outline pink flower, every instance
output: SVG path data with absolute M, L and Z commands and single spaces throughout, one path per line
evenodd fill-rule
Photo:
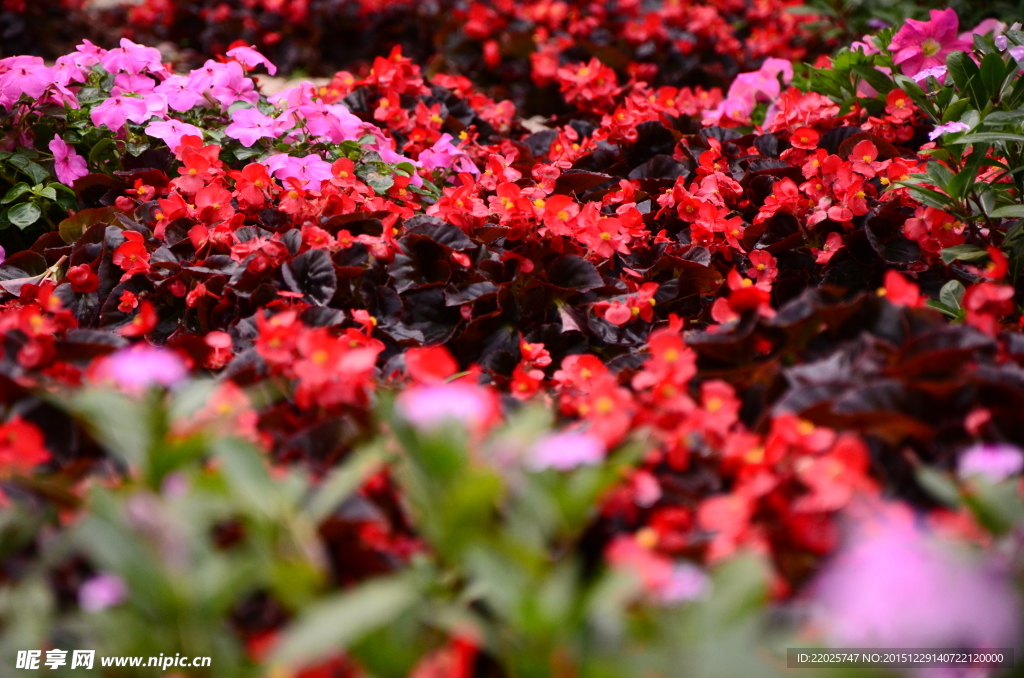
M 981 21 L 975 28 L 968 32 L 961 33 L 959 36 L 961 40 L 972 42 L 974 34 L 983 36 L 992 33 L 997 39 L 1006 31 L 1007 27 L 1005 23 L 994 18 L 988 18 Z
M 155 87 L 154 92 L 163 95 L 166 99 L 169 107 L 175 111 L 182 112 L 189 110 L 204 100 L 201 91 L 197 91 L 193 86 L 190 78 L 178 75 L 174 75 Z
M 278 124 L 275 119 L 265 115 L 255 108 L 235 110 L 232 114 L 232 122 L 225 130 L 225 135 L 238 140 L 246 147 L 250 147 L 258 140 L 264 138 L 275 138 L 279 135 L 277 130 Z
M 76 46 L 76 52 L 69 56 L 73 58 L 82 68 L 88 69 L 100 62 L 101 58 L 107 53 L 107 50 L 92 43 L 87 39 L 83 39 L 82 43 Z
M 114 87 L 112 90 L 112 95 L 129 92 L 142 94 L 153 91 L 156 84 L 152 78 L 142 74 L 119 73 L 115 78 Z
M 98 612 L 121 603 L 127 598 L 128 591 L 125 583 L 119 576 L 108 573 L 103 573 L 86 580 L 79 589 L 78 596 L 80 607 L 87 612 Z
M 929 134 L 929 139 L 933 141 L 943 134 L 955 133 L 967 131 L 970 129 L 969 125 L 958 121 L 954 121 L 945 124 L 936 126 Z
M 441 384 L 413 387 L 402 392 L 398 397 L 396 403 L 399 411 L 408 422 L 420 430 L 433 431 L 448 424 L 460 424 L 470 431 L 480 431 L 496 421 L 499 415 L 498 401 L 494 393 L 486 388 L 466 382 L 453 382 Z
M 301 158 L 292 157 L 285 154 L 280 154 L 269 157 L 265 163 L 272 175 L 281 180 L 291 177 L 296 178 L 304 182 L 303 187 L 308 190 L 319 190 L 323 181 L 332 179 L 331 165 L 316 154 L 311 154 Z
M 188 77 L 190 87 L 197 92 L 202 92 L 213 85 L 213 76 L 221 69 L 223 65 L 212 60 L 207 60 L 203 66 L 198 69 L 193 69 Z
M 434 170 L 439 168 L 448 169 L 455 169 L 460 172 L 468 172 L 475 175 L 479 174 L 480 170 L 466 153 L 452 143 L 453 137 L 445 132 L 432 147 L 421 152 L 418 158 L 423 167 L 429 170 Z
M 306 128 L 312 136 L 327 138 L 331 143 L 339 143 L 349 140 L 356 140 L 365 134 L 370 125 L 353 114 L 341 104 L 325 105 L 318 101 L 288 109 L 282 119 L 294 120 L 300 118 L 304 118 Z
M 862 532 L 830 564 L 816 584 L 817 600 L 817 620 L 834 646 L 879 647 L 1005 647 L 1015 637 L 1017 597 L 1006 576 L 986 563 L 972 558 L 958 550 L 955 544 L 923 533 L 912 524 L 913 516 L 899 517 L 893 514 L 862 522 Z
M 931 77 L 934 77 L 940 85 L 944 85 L 946 80 L 947 72 L 947 67 L 943 65 L 922 70 L 911 76 L 912 80 L 919 84 Z
M 971 44 L 959 38 L 957 34 L 959 21 L 956 13 L 951 7 L 944 10 L 930 10 L 930 20 L 926 22 L 909 19 L 894 37 L 889 47 L 894 52 L 894 63 L 900 65 L 905 75 L 912 76 L 925 69 L 945 65 L 947 55 L 954 51 L 967 51 L 971 49 Z
M 80 83 L 84 83 L 88 78 L 88 72 L 86 68 L 82 66 L 79 59 L 74 58 L 78 55 L 66 55 L 58 58 L 52 70 L 54 79 L 58 84 L 66 86 L 73 82 Z
M 605 458 L 606 448 L 602 441 L 587 434 L 576 432 L 566 432 L 546 435 L 531 447 L 528 453 L 526 464 L 530 469 L 538 471 L 551 468 L 561 471 L 567 471 L 582 465 L 597 465 Z
M 111 380 L 122 390 L 134 393 L 154 385 L 171 386 L 186 378 L 187 370 L 183 358 L 173 350 L 144 344 L 140 344 L 129 348 L 123 348 L 101 360 L 96 366 L 93 377 L 100 381 L 107 379 Z
M 277 67 L 263 55 L 257 51 L 252 47 L 241 46 L 227 51 L 226 55 L 231 58 L 235 59 L 250 69 L 254 68 L 260 64 L 264 64 L 267 70 L 270 75 L 275 75 L 277 71 Z
M 176 152 L 181 143 L 181 139 L 185 136 L 196 136 L 202 139 L 202 132 L 198 127 L 176 120 L 173 119 L 165 121 L 156 121 L 148 125 L 145 129 L 146 135 L 163 140 L 171 150 L 172 152 Z
M 38 99 L 43 93 L 54 81 L 54 74 L 52 69 L 45 66 L 43 62 L 39 57 L 24 56 L 18 56 L 0 60 L 0 66 L 7 68 L 0 77 L 0 93 L 12 102 L 16 101 L 24 94 L 33 99 Z
M 253 81 L 246 77 L 240 65 L 236 62 L 228 62 L 215 72 L 212 79 L 212 87 L 211 96 L 225 108 L 238 101 L 246 101 L 252 103 L 258 102 L 259 96 L 254 87 Z
M 58 181 L 66 185 L 72 185 L 75 180 L 88 174 L 86 159 L 78 154 L 73 146 L 69 145 L 58 135 L 49 143 L 48 147 L 54 156 L 55 166 L 55 171 Z
M 1024 471 L 1024 454 L 1019 447 L 1008 444 L 978 444 L 965 451 L 959 459 L 958 474 L 961 478 L 967 478 L 973 476 L 981 476 L 992 482 L 1001 482 Z
M 634 536 L 620 535 L 612 540 L 606 549 L 605 556 L 610 566 L 614 569 L 637 578 L 652 599 L 664 605 L 671 605 L 704 597 L 710 589 L 711 581 L 700 567 L 685 561 L 675 561 L 640 544 Z
M 123 127 L 126 121 L 130 120 L 139 125 L 149 120 L 151 114 L 144 100 L 139 98 L 119 95 L 108 99 L 92 110 L 90 117 L 94 125 L 99 126 L 104 125 L 113 131 L 118 131 Z
M 165 70 L 161 61 L 160 53 L 157 49 L 137 44 L 126 38 L 121 38 L 120 47 L 109 51 L 100 56 L 100 62 L 109 73 L 125 72 L 131 74 L 138 74 L 148 69 L 151 72 L 161 72 Z

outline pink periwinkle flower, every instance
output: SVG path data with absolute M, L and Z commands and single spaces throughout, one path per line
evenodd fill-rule
M 451 383 L 417 386 L 403 391 L 398 397 L 396 403 L 399 411 L 408 422 L 417 428 L 426 431 L 434 431 L 448 424 L 458 424 L 471 431 L 479 431 L 485 428 L 499 417 L 499 409 L 497 399 L 493 392 L 484 387 L 461 381 Z
M 899 520 L 887 515 L 882 521 L 867 521 L 857 536 L 829 564 L 814 586 L 816 594 L 815 621 L 835 647 L 1006 647 L 1015 637 L 1017 626 L 1017 597 L 1008 577 L 991 563 L 970 557 L 953 543 L 922 532 L 913 525 L 912 519 Z
M 152 115 L 145 101 L 139 98 L 121 95 L 111 97 L 92 110 L 90 117 L 94 125 L 99 126 L 103 125 L 114 131 L 120 130 L 128 119 L 137 124 L 141 124 L 149 120 Z
M 324 138 L 334 143 L 358 139 L 365 134 L 369 125 L 353 114 L 344 106 L 339 104 L 325 105 L 319 101 L 309 103 L 305 103 L 295 108 L 291 108 L 286 111 L 287 118 L 297 122 L 301 119 L 305 127 L 312 136 Z
M 173 75 L 154 88 L 154 93 L 163 95 L 166 99 L 168 107 L 179 112 L 188 111 L 204 100 L 201 90 L 197 91 L 189 77 L 178 75 Z
M 0 91 L 6 99 L 15 102 L 24 94 L 33 99 L 38 99 L 50 85 L 56 81 L 53 70 L 45 65 L 41 58 L 32 56 L 17 56 L 0 60 Z
M 480 170 L 468 155 L 452 143 L 453 137 L 445 132 L 432 147 L 421 152 L 419 156 L 419 161 L 423 167 L 429 170 L 442 169 L 454 169 L 459 172 L 467 172 L 475 175 L 479 174 Z
M 1013 444 L 978 444 L 968 449 L 961 455 L 958 465 L 958 475 L 962 478 L 967 478 L 973 476 L 980 476 L 992 482 L 1000 482 L 1014 476 L 1020 475 L 1024 468 L 1024 454 L 1021 449 Z
M 945 85 L 947 73 L 947 67 L 943 65 L 925 69 L 918 72 L 911 77 L 912 80 L 919 84 L 926 81 L 929 78 L 934 77 L 940 85 Z
M 947 55 L 954 51 L 966 51 L 972 48 L 971 43 L 960 39 L 957 34 L 959 22 L 956 12 L 950 8 L 943 10 L 930 10 L 930 21 L 923 21 L 908 19 L 906 23 L 895 35 L 889 48 L 894 54 L 894 63 L 901 66 L 902 71 L 905 75 L 912 76 L 925 69 L 945 65 Z
M 238 140 L 246 147 L 250 147 L 258 140 L 264 138 L 276 138 L 279 134 L 277 120 L 265 115 L 255 108 L 235 110 L 232 114 L 232 122 L 225 130 L 225 135 Z
M 72 83 L 84 83 L 88 78 L 88 71 L 80 62 L 75 55 L 66 55 L 58 58 L 55 63 L 52 69 L 55 82 L 61 85 L 66 86 Z
M 1007 24 L 995 18 L 988 18 L 981 21 L 975 28 L 968 32 L 960 33 L 959 39 L 969 42 L 973 42 L 973 35 L 979 35 L 983 36 L 992 33 L 998 39 L 1004 32 L 1007 28 Z
M 94 377 L 100 380 L 110 379 L 117 387 L 129 392 L 137 392 L 154 385 L 172 386 L 186 378 L 187 370 L 184 360 L 178 353 L 170 349 L 143 344 L 121 349 L 103 359 L 95 368 Z
M 229 57 L 235 59 L 250 69 L 254 68 L 261 64 L 265 65 L 270 75 L 275 75 L 277 71 L 276 67 L 272 62 L 259 52 L 254 49 L 254 47 L 241 46 L 229 50 L 225 53 Z
M 87 39 L 83 39 L 82 43 L 76 46 L 76 52 L 69 55 L 82 67 L 88 69 L 100 62 L 102 58 L 107 52 L 107 50 L 94 44 Z
M 165 71 L 161 58 L 160 53 L 157 49 L 137 44 L 126 38 L 121 38 L 120 47 L 108 51 L 100 56 L 100 62 L 109 73 L 116 73 L 123 72 L 131 74 L 139 74 L 146 70 L 156 73 Z
M 270 157 L 264 163 L 272 175 L 281 180 L 291 177 L 296 178 L 303 182 L 303 188 L 310 190 L 320 190 L 323 181 L 332 179 L 331 165 L 316 154 L 311 154 L 301 158 L 294 157 L 284 154 L 279 154 Z
M 109 573 L 102 573 L 85 581 L 81 586 L 78 593 L 79 605 L 86 612 L 98 612 L 119 604 L 127 598 L 128 592 L 126 584 L 119 576 Z
M 213 74 L 211 96 L 225 108 L 238 101 L 244 101 L 255 103 L 259 98 L 259 94 L 255 91 L 253 81 L 245 75 L 239 63 L 235 62 L 230 62 L 225 64 Z
M 202 67 L 192 70 L 189 75 L 190 87 L 196 91 L 201 92 L 213 86 L 213 76 L 220 70 L 223 65 L 212 60 L 207 60 Z
M 156 121 L 149 124 L 145 129 L 146 134 L 152 137 L 160 139 L 165 142 L 172 152 L 176 152 L 181 145 L 181 141 L 184 136 L 196 136 L 202 139 L 202 131 L 196 126 L 176 120 L 173 119 L 165 121 Z
M 936 126 L 929 134 L 929 139 L 933 141 L 944 134 L 963 132 L 970 129 L 969 125 L 957 121 L 953 121 L 945 124 Z
M 681 561 L 674 564 L 669 578 L 663 585 L 660 591 L 660 598 L 662 602 L 670 604 L 701 599 L 709 593 L 711 586 L 711 580 L 702 568 L 689 562 Z
M 59 182 L 66 185 L 72 185 L 74 181 L 88 174 L 87 162 L 85 158 L 78 154 L 73 146 L 66 143 L 58 134 L 47 146 L 54 155 L 55 173 Z
M 5 261 L 6 257 L 6 253 L 3 247 L 1 245 L 0 247 L 0 264 L 1 264 Z
M 577 432 L 564 432 L 546 435 L 534 444 L 527 453 L 526 464 L 528 468 L 538 471 L 548 469 L 567 471 L 582 465 L 597 465 L 605 458 L 606 448 L 602 440 L 585 433 Z
M 157 83 L 152 78 L 142 74 L 138 74 L 120 73 L 115 77 L 114 86 L 111 92 L 114 95 L 127 92 L 142 94 L 153 91 Z

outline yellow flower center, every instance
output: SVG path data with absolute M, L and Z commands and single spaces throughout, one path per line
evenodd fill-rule
M 936 55 L 941 49 L 941 44 L 933 38 L 928 38 L 921 45 L 922 52 L 925 56 L 930 57 Z

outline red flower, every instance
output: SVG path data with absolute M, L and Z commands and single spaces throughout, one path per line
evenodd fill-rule
M 898 120 L 903 121 L 907 120 L 915 114 L 917 107 L 910 98 L 903 90 L 897 89 L 892 89 L 886 97 L 886 111 L 889 115 Z
M 127 230 L 123 232 L 126 241 L 115 249 L 112 260 L 114 264 L 126 271 L 120 280 L 124 281 L 139 273 L 147 273 L 150 269 L 149 263 L 150 254 L 144 243 L 142 234 L 135 231 Z
M 999 320 L 1014 311 L 1014 287 L 990 282 L 984 282 L 967 288 L 962 301 L 963 306 L 966 310 L 966 321 L 983 332 L 992 335 L 998 334 L 999 329 Z
M 141 302 L 139 312 L 125 325 L 119 329 L 119 334 L 126 337 L 138 337 L 143 336 L 155 329 L 159 319 L 155 307 L 147 300 Z
M 50 460 L 51 456 L 46 448 L 43 435 L 35 425 L 22 419 L 17 415 L 0 426 L 0 476 L 6 476 L 12 473 L 26 473 L 36 466 Z
M 889 270 L 885 274 L 884 287 L 879 290 L 879 294 L 883 295 L 893 303 L 914 308 L 923 305 L 919 286 L 910 282 L 897 271 Z
M 88 264 L 84 264 L 68 268 L 67 277 L 71 284 L 72 290 L 77 293 L 90 293 L 95 291 L 99 286 L 99 279 Z
M 405 354 L 406 370 L 414 382 L 427 384 L 442 383 L 458 371 L 458 364 L 445 346 L 432 346 L 434 347 L 415 348 L 409 349 Z
M 137 296 L 132 292 L 128 290 L 124 290 L 119 298 L 119 302 L 118 309 L 123 313 L 129 313 L 137 307 L 138 307 L 139 303 Z
M 206 223 L 211 224 L 228 220 L 234 215 L 235 210 L 231 202 L 232 196 L 229 191 L 218 185 L 210 185 L 199 190 L 195 198 L 195 205 L 200 218 Z
M 794 131 L 790 138 L 790 142 L 793 147 L 801 149 L 812 150 L 817 149 L 820 136 L 814 129 L 807 127 L 801 127 Z

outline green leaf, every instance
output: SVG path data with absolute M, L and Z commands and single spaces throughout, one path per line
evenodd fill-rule
M 989 256 L 986 250 L 978 246 L 967 244 L 945 248 L 941 254 L 942 261 L 947 265 L 956 260 L 967 261 L 975 261 Z
M 895 84 L 890 77 L 879 71 L 872 65 L 855 64 L 852 68 L 852 71 L 868 82 L 867 83 L 881 94 L 886 95 L 895 88 Z
M 959 311 L 961 307 L 961 301 L 965 293 L 965 289 L 962 283 L 956 280 L 951 280 L 942 287 L 939 295 L 941 303 L 955 311 Z
M 11 187 L 0 201 L 0 204 L 7 204 L 12 202 L 25 193 L 31 190 L 30 186 L 23 182 L 19 182 Z
M 918 485 L 935 499 L 950 507 L 957 507 L 960 503 L 960 491 L 955 482 L 948 476 L 930 467 L 923 465 L 917 468 L 915 475 Z
M 106 149 L 114 144 L 114 139 L 110 137 L 105 137 L 98 141 L 89 152 L 88 160 L 90 165 L 98 163 Z
M 311 664 L 328 653 L 345 648 L 371 632 L 389 624 L 399 618 L 413 607 L 419 596 L 415 583 L 407 574 L 371 580 L 350 591 L 332 596 L 308 608 L 286 628 L 269 662 L 270 666 L 296 666 L 300 664 Z
M 314 521 L 318 523 L 322 521 L 359 487 L 362 482 L 380 468 L 382 463 L 381 450 L 377 446 L 370 449 L 359 451 L 345 462 L 341 467 L 333 471 L 321 484 L 309 503 L 307 511 Z
M 11 223 L 23 230 L 37 222 L 41 216 L 41 211 L 39 207 L 33 203 L 20 203 L 13 207 L 8 211 L 7 216 Z
M 953 193 L 947 189 L 954 176 L 946 166 L 938 162 L 930 162 L 927 166 L 926 171 L 931 180 L 931 182 L 938 186 L 948 193 Z
M 977 109 L 983 109 L 988 98 L 984 96 L 984 90 L 980 83 L 980 71 L 971 58 L 963 51 L 953 51 L 947 57 L 947 69 L 960 91 L 970 95 Z
M 959 121 L 962 115 L 972 106 L 972 102 L 966 98 L 961 98 L 948 106 L 943 113 L 942 122 L 946 123 L 954 121 Z
M 29 175 L 35 184 L 41 183 L 47 180 L 52 175 L 45 168 L 35 162 L 29 161 L 23 169 L 23 171 Z
M 1015 142 L 1024 142 L 1024 135 L 1000 132 L 996 133 L 992 132 L 982 132 L 978 133 L 970 133 L 945 143 L 963 144 L 982 143 L 992 143 L 1012 141 Z
M 56 200 L 57 196 L 56 191 L 51 187 L 39 184 L 32 188 L 32 193 L 35 195 L 50 200 Z
M 280 506 L 275 500 L 278 495 L 277 487 L 269 476 L 261 455 L 248 443 L 237 438 L 217 438 L 211 442 L 211 450 L 221 461 L 224 475 L 235 494 L 248 503 L 252 511 L 272 519 L 278 514 Z
M 959 315 L 959 311 L 948 306 L 938 301 L 929 298 L 925 303 L 925 306 L 939 311 L 951 318 L 956 319 Z
M 76 417 L 84 421 L 95 439 L 127 463 L 140 466 L 147 462 L 147 453 L 152 442 L 151 417 L 145 403 L 140 399 L 129 398 L 113 391 L 89 389 L 75 394 L 68 404 Z
M 947 184 L 946 189 L 950 196 L 958 199 L 962 199 L 969 194 L 978 176 L 981 164 L 985 161 L 988 150 L 988 146 L 975 146 L 972 153 L 956 176 Z
M 1001 55 L 994 53 L 988 53 L 982 60 L 980 68 L 980 81 L 984 91 L 986 102 L 997 97 L 1001 90 L 1004 77 L 1006 70 L 1006 65 Z
M 993 218 L 1024 218 L 1024 205 L 1008 205 L 997 208 L 988 215 Z

